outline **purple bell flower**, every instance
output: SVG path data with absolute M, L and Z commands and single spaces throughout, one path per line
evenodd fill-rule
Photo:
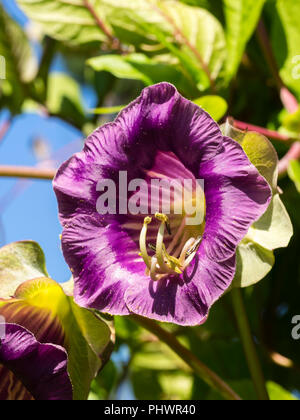
M 54 181 L 54 189 L 58 199 L 60 218 L 63 226 L 62 245 L 65 258 L 73 273 L 75 282 L 75 300 L 79 305 L 115 315 L 127 315 L 133 313 L 156 320 L 191 326 L 201 324 L 206 320 L 210 308 L 230 286 L 235 275 L 237 246 L 247 233 L 250 226 L 262 216 L 267 209 L 272 196 L 270 186 L 251 163 L 240 145 L 230 138 L 223 136 L 218 125 L 205 111 L 181 96 L 173 85 L 162 83 L 145 89 L 140 97 L 123 110 L 113 123 L 107 124 L 97 130 L 87 139 L 83 151 L 75 155 L 60 168 Z M 119 173 L 126 174 L 128 184 L 138 179 L 150 186 L 153 180 L 166 180 L 174 185 L 190 180 L 188 199 L 192 212 L 176 212 L 152 211 L 152 206 L 147 213 L 135 214 L 126 211 L 123 204 L 137 203 L 143 208 L 151 202 L 164 208 L 164 186 L 160 195 L 152 189 L 149 197 L 142 187 L 138 193 L 139 203 L 134 193 L 127 192 Z M 120 197 L 107 214 L 99 213 L 99 182 L 113 181 Z M 175 187 L 170 200 L 173 211 L 181 195 Z M 193 215 L 193 211 L 203 215 L 197 224 L 188 224 L 187 220 Z

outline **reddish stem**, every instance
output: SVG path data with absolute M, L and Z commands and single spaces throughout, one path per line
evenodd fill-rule
M 241 130 L 248 131 L 255 131 L 263 135 L 272 139 L 284 142 L 288 142 L 292 139 L 288 136 L 277 132 L 278 131 L 271 130 L 258 126 L 250 124 L 236 120 L 234 120 L 234 126 L 239 129 Z
M 280 94 L 281 101 L 286 109 L 289 113 L 293 113 L 297 111 L 299 107 L 298 101 L 295 97 L 287 88 L 284 84 L 280 76 L 277 65 L 276 60 L 274 56 L 271 43 L 265 26 L 261 19 L 257 28 L 257 34 L 260 45 L 275 81 Z
M 84 0 L 84 4 L 85 6 L 89 11 L 93 17 L 97 25 L 104 34 L 105 34 L 109 41 L 112 47 L 118 49 L 122 50 L 121 49 L 120 43 L 118 39 L 116 39 L 100 18 L 97 13 L 93 6 L 89 1 L 90 0 Z
M 0 144 L 2 140 L 3 141 L 4 138 L 11 125 L 11 120 L 9 119 L 5 121 L 2 125 L 0 129 Z

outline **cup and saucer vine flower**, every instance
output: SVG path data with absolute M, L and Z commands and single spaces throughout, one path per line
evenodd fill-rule
M 58 200 L 60 219 L 63 226 L 62 247 L 65 258 L 71 269 L 75 281 L 74 298 L 78 305 L 114 315 L 124 315 L 135 314 L 157 320 L 187 326 L 199 325 L 206 320 L 211 307 L 231 286 L 236 273 L 237 250 L 255 222 L 259 221 L 266 212 L 272 200 L 272 187 L 262 172 L 249 160 L 241 144 L 222 132 L 216 122 L 202 109 L 179 94 L 174 86 L 167 83 L 161 83 L 144 89 L 140 97 L 121 112 L 115 121 L 101 127 L 88 137 L 82 152 L 76 154 L 61 166 L 54 181 L 54 189 Z M 195 225 L 186 222 L 193 213 L 153 211 L 132 213 L 124 211 L 124 200 L 119 197 L 113 211 L 99 214 L 97 203 L 99 199 L 99 182 L 109 179 L 122 193 L 124 199 L 125 192 L 119 176 L 120 171 L 126 173 L 129 184 L 138 178 L 150 186 L 152 180 L 167 180 L 174 183 L 190 180 L 189 201 L 194 203 L 194 212 L 203 214 Z M 176 192 L 171 198 L 171 208 L 177 207 Z M 160 205 L 164 206 L 163 189 L 157 200 Z M 153 189 L 144 201 L 152 201 Z M 138 195 L 141 202 L 146 192 L 140 191 Z M 127 201 L 128 206 L 134 194 L 129 194 Z M 202 183 L 198 190 L 199 179 Z M 276 172 L 276 156 L 274 166 Z
M 37 243 L 29 241 L 12 243 L 0 249 L 0 400 L 82 400 L 87 399 L 92 381 L 109 358 L 112 348 L 112 327 L 95 314 L 76 305 L 73 300 L 71 282 L 61 285 L 52 280 L 47 273 L 44 254 Z

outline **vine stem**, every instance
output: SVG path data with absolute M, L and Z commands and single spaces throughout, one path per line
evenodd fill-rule
M 194 372 L 212 388 L 219 392 L 226 400 L 241 400 L 240 396 L 235 393 L 228 384 L 221 379 L 218 375 L 201 362 L 198 358 L 179 342 L 175 336 L 163 328 L 154 321 L 137 315 L 131 315 L 128 317 L 156 336 L 173 350 Z
M 292 140 L 289 136 L 279 133 L 279 132 L 258 126 L 250 124 L 240 121 L 234 119 L 233 125 L 237 128 L 241 130 L 247 131 L 255 131 L 269 138 L 280 141 L 284 142 L 288 142 Z
M 87 8 L 94 19 L 97 25 L 100 29 L 105 35 L 113 48 L 115 48 L 121 50 L 121 48 L 120 41 L 113 36 L 109 29 L 100 18 L 97 13 L 93 5 L 88 1 L 90 0 L 84 0 L 84 6 Z
M 52 180 L 56 174 L 56 170 L 54 169 L 44 169 L 31 167 L 15 166 L 0 166 L 0 177 L 22 178 L 35 179 L 48 180 Z
M 260 363 L 255 344 L 251 333 L 250 326 L 247 316 L 246 310 L 244 304 L 241 290 L 238 288 L 234 288 L 231 292 L 232 299 L 235 316 L 243 345 L 246 358 L 251 375 L 259 400 L 269 400 L 269 396 L 265 385 L 265 381 L 262 369 Z

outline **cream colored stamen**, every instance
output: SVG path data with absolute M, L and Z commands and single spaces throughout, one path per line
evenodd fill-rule
M 147 248 L 146 239 L 148 227 L 152 220 L 151 216 L 144 219 L 144 224 L 140 236 L 140 253 L 147 267 L 146 270 L 146 275 L 150 275 L 151 279 L 155 281 L 161 280 L 171 274 L 176 275 L 181 274 L 188 266 L 195 256 L 201 241 L 201 237 L 195 238 L 188 238 L 188 232 L 184 231 L 185 227 L 185 217 L 182 221 L 178 230 L 168 248 L 167 250 L 164 243 L 164 237 L 166 228 L 170 234 L 169 218 L 164 214 L 160 213 L 156 213 L 155 218 L 161 222 L 157 235 L 156 246 L 148 244 L 149 249 L 155 252 L 155 255 L 151 257 L 148 255 Z M 177 248 L 176 249 L 172 256 L 171 254 L 175 247 Z M 180 242 L 179 246 L 175 246 Z

